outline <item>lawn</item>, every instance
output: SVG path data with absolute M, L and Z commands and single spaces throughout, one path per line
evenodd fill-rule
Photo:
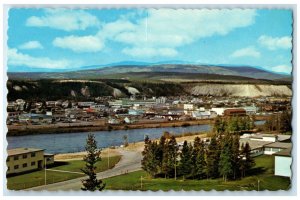
M 178 178 L 177 180 L 160 178 L 154 179 L 149 178 L 146 172 L 142 171 L 133 172 L 125 175 L 122 175 L 110 178 L 104 180 L 107 190 L 151 190 L 155 191 L 160 190 L 166 191 L 171 190 L 176 190 L 174 191 L 183 190 L 187 191 L 190 190 L 197 190 L 195 191 L 204 190 L 206 191 L 214 189 L 218 191 L 223 190 L 258 190 L 258 180 L 260 181 L 259 190 L 277 190 L 281 189 L 285 190 L 289 188 L 290 184 L 289 178 L 274 176 L 273 174 L 274 156 L 267 156 L 263 155 L 255 158 L 256 162 L 256 166 L 248 173 L 248 176 L 240 180 L 223 182 L 222 179 L 188 180 L 182 180 L 182 178 Z
M 15 176 L 7 178 L 7 188 L 13 190 L 17 190 L 29 188 L 45 184 L 45 170 L 37 171 L 20 175 Z M 49 184 L 59 182 L 76 178 L 82 177 L 85 175 L 83 174 L 69 173 L 63 172 L 51 171 L 47 170 L 46 172 L 47 178 L 46 182 Z M 84 167 L 85 163 L 81 160 L 73 160 L 75 161 L 61 162 L 56 162 L 54 167 L 46 168 L 52 170 L 59 170 L 77 172 L 81 172 L 80 169 Z M 113 156 L 115 157 L 110 157 L 109 162 L 109 167 L 108 164 L 108 159 L 104 158 L 99 162 L 97 163 L 97 167 L 96 171 L 99 172 L 107 170 L 109 168 L 113 168 L 120 160 L 121 156 Z

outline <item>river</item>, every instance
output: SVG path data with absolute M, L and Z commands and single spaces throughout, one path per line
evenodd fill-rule
M 23 147 L 28 147 L 45 149 L 46 153 L 68 153 L 73 152 L 84 151 L 84 148 L 86 141 L 87 136 L 89 132 L 82 133 L 70 133 L 48 134 L 35 135 L 17 136 L 8 136 L 7 139 L 8 145 L 8 149 Z M 179 127 L 151 128 L 139 129 L 124 130 L 104 131 L 93 132 L 95 136 L 98 146 L 102 148 L 112 146 L 121 146 L 124 142 L 123 136 L 127 135 L 129 144 L 130 143 L 143 141 L 146 134 L 149 138 L 154 139 L 158 138 L 162 135 L 164 131 L 167 131 L 174 135 L 178 135 L 189 132 L 200 132 L 212 130 L 210 125 L 195 125 L 197 126 Z
M 39 148 L 44 149 L 47 153 L 51 153 L 55 154 L 60 153 L 66 153 L 84 151 L 84 148 L 86 141 L 87 136 L 89 132 L 85 132 L 81 133 L 69 133 L 47 134 L 35 135 L 17 136 L 8 136 L 7 139 L 8 145 L 8 149 L 23 147 Z M 148 135 L 150 139 L 155 139 L 160 138 L 164 131 L 170 132 L 171 134 L 178 135 L 189 132 L 202 132 L 211 130 L 211 125 L 195 125 L 197 126 L 179 127 L 150 128 L 141 129 L 121 130 L 107 131 L 103 131 L 93 132 L 98 143 L 98 147 L 103 148 L 111 146 L 121 146 L 124 142 L 123 136 L 127 135 L 128 141 L 130 143 L 143 141 L 145 136 Z M 265 121 L 256 121 L 255 124 L 257 125 L 261 125 L 265 123 Z

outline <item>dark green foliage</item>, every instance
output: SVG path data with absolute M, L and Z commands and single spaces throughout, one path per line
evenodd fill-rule
M 188 177 L 191 175 L 192 171 L 193 162 L 192 157 L 193 149 L 192 145 L 187 143 L 187 141 L 184 141 L 182 149 L 180 155 L 180 161 L 179 166 L 180 174 L 187 178 Z
M 145 147 L 142 153 L 143 157 L 143 158 L 141 162 L 142 166 L 142 170 L 143 169 L 151 175 L 151 177 L 155 177 L 157 175 L 159 168 L 159 161 L 156 156 L 157 156 L 158 152 L 158 146 L 156 142 L 152 142 L 146 135 L 145 142 Z
M 87 139 L 86 142 L 85 150 L 87 151 L 87 155 L 86 156 L 85 155 L 83 160 L 86 162 L 85 166 L 81 171 L 88 176 L 88 178 L 83 180 L 82 181 L 83 186 L 81 189 L 85 191 L 92 191 L 99 190 L 99 191 L 103 190 L 105 186 L 106 185 L 102 183 L 102 180 L 97 179 L 96 171 L 96 167 L 95 164 L 102 159 L 101 158 L 100 156 L 101 152 L 97 147 L 97 143 L 93 134 L 89 134 Z
M 223 132 L 232 133 L 241 133 L 242 131 L 251 130 L 254 128 L 255 128 L 254 123 L 254 118 L 252 119 L 248 116 L 241 117 L 243 116 L 235 117 L 230 117 L 222 118 L 218 116 L 215 120 L 214 127 L 214 131 L 218 134 L 225 133 Z
M 281 113 L 280 118 L 281 125 L 280 127 L 280 131 L 284 133 L 288 132 L 292 132 L 292 128 L 291 124 L 292 122 L 292 118 L 291 113 L 287 111 L 283 111 L 283 113 Z
M 249 144 L 248 142 L 244 145 L 242 145 L 241 152 L 240 171 L 241 169 L 241 177 L 245 177 L 247 171 L 249 171 L 255 164 L 254 160 L 251 156 L 251 149 Z
M 159 164 L 158 162 L 158 166 L 161 173 L 163 170 L 163 161 L 164 155 L 166 151 L 166 138 L 165 136 L 161 136 L 158 146 L 157 157 Z
M 292 130 L 291 122 L 292 122 L 291 112 L 287 111 L 283 111 L 282 113 L 276 114 L 271 115 L 267 121 L 266 119 L 266 122 L 264 126 L 266 131 L 278 131 L 284 133 L 293 131 Z
M 13 80 L 9 80 L 7 84 L 8 92 L 7 97 L 9 101 L 13 101 L 17 99 L 32 100 L 32 101 L 39 100 L 49 100 L 66 99 L 87 100 L 93 97 L 104 96 L 108 96 L 112 95 L 113 88 L 101 82 L 61 82 L 50 80 L 44 79 L 46 80 L 29 81 Z M 86 87 L 87 87 L 91 96 L 85 96 L 81 93 L 81 89 Z M 26 86 L 27 89 L 23 89 L 20 91 L 16 91 L 13 87 L 16 86 Z M 75 93 L 76 97 L 72 96 L 71 93 L 72 89 Z
M 233 172 L 232 159 L 233 155 L 232 154 L 232 144 L 231 137 L 228 135 L 226 135 L 222 140 L 221 150 L 219 162 L 219 171 L 220 175 L 222 175 L 225 182 L 227 181 L 227 177 Z
M 203 140 L 202 142 L 199 137 L 196 137 L 194 140 L 194 145 L 192 155 L 192 176 L 200 179 L 204 177 L 206 168 L 205 152 L 205 148 Z
M 231 141 L 232 139 L 232 163 L 233 175 L 233 179 L 235 179 L 237 178 L 240 167 L 240 146 L 239 142 L 240 138 L 238 134 L 234 135 L 233 134 Z
M 170 136 L 172 137 L 167 141 L 162 162 L 162 169 L 163 175 L 164 173 L 166 177 L 173 177 L 175 174 L 175 166 L 177 165 L 178 149 L 176 139 L 174 136 Z
M 219 144 L 215 135 L 211 138 L 210 144 L 208 146 L 206 159 L 207 165 L 207 176 L 211 178 L 215 178 L 219 177 L 219 168 L 218 170 L 219 163 L 220 151 Z

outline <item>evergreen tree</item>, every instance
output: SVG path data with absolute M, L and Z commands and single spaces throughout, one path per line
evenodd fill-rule
M 233 172 L 232 165 L 232 144 L 230 135 L 226 135 L 223 139 L 222 142 L 222 146 L 220 155 L 219 168 L 219 174 L 223 176 L 223 180 L 226 182 L 229 175 Z
M 105 186 L 106 185 L 102 183 L 102 180 L 97 179 L 96 170 L 96 166 L 95 166 L 98 161 L 102 161 L 100 156 L 101 152 L 97 147 L 97 143 L 93 134 L 89 134 L 87 139 L 86 142 L 85 150 L 87 151 L 87 155 L 82 159 L 85 161 L 85 166 L 81 171 L 88 176 L 88 178 L 83 180 L 82 179 L 83 186 L 81 189 L 85 191 L 92 191 L 99 190 L 99 191 L 103 190 Z
M 237 177 L 237 172 L 239 171 L 240 167 L 240 149 L 239 149 L 240 147 L 239 142 L 240 138 L 238 134 L 237 134 L 232 137 L 232 159 L 233 175 L 233 179 L 236 179 Z
M 280 118 L 280 131 L 284 133 L 289 132 L 293 131 L 292 130 L 291 122 L 292 123 L 291 113 L 290 113 L 287 111 L 283 111 L 283 113 L 281 113 Z
M 175 172 L 175 167 L 177 166 L 178 148 L 176 140 L 174 136 L 171 136 L 171 137 L 167 142 L 163 157 L 162 168 L 162 170 L 166 177 L 174 176 Z
M 185 177 L 189 177 L 191 175 L 192 171 L 192 163 L 193 165 L 192 159 L 192 155 L 193 149 L 191 145 L 192 144 L 188 144 L 187 141 L 184 141 L 181 153 L 180 154 L 180 166 L 179 164 L 180 174 L 183 175 Z
M 151 177 L 155 177 L 157 175 L 158 171 L 159 161 L 157 158 L 158 150 L 158 146 L 156 142 L 152 142 L 147 136 L 145 139 L 145 145 L 144 149 L 142 153 L 143 157 L 141 163 L 143 171 L 144 170 L 149 173 Z
M 241 157 L 242 157 L 240 166 L 241 174 L 242 177 L 245 177 L 247 171 L 251 169 L 255 164 L 254 160 L 251 156 L 251 149 L 249 143 L 247 142 L 246 144 L 242 146 L 242 148 Z
M 193 166 L 192 173 L 193 177 L 202 178 L 205 173 L 206 166 L 205 155 L 205 149 L 204 142 L 199 139 L 201 138 L 197 137 L 196 137 L 194 141 L 194 146 L 192 156 Z
M 162 168 L 163 163 L 163 159 L 164 153 L 166 150 L 166 138 L 165 136 L 161 136 L 158 146 L 157 156 L 158 162 L 158 166 L 161 173 L 163 170 L 163 166 Z
M 206 156 L 207 168 L 207 176 L 211 178 L 215 178 L 219 177 L 219 173 L 218 169 L 219 163 L 219 155 L 220 157 L 219 149 L 219 145 L 215 134 L 211 139 L 209 146 L 208 144 L 207 154 L 206 152 L 207 158 Z

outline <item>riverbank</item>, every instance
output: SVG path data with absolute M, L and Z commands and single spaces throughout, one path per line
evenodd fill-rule
M 117 156 L 121 155 L 120 153 L 120 149 L 127 151 L 142 152 L 144 148 L 144 143 L 143 141 L 141 142 L 129 143 L 127 147 L 107 148 L 103 148 L 101 151 L 101 157 L 104 158 L 110 157 L 113 156 Z M 57 154 L 54 156 L 54 160 L 57 161 L 61 161 L 78 160 L 82 160 L 86 153 L 85 151 L 81 151 L 83 152 L 65 153 Z M 186 136 L 182 135 L 184 136 L 177 135 L 176 138 L 176 140 L 178 143 L 186 141 L 190 142 L 194 140 L 195 137 L 205 138 L 209 137 L 208 136 L 207 132 L 202 134 L 195 134 Z M 159 141 L 159 139 L 154 140 L 157 141 Z
M 7 136 L 22 136 L 27 135 L 50 134 L 68 133 L 87 132 L 105 131 L 122 130 L 137 129 L 152 128 L 175 127 L 181 127 L 199 125 L 212 124 L 214 121 L 214 119 L 201 119 L 199 120 L 173 121 L 164 121 L 156 122 L 156 121 L 144 123 L 122 124 L 115 125 L 101 124 L 96 122 L 87 124 L 88 123 L 67 124 L 70 126 L 62 126 L 57 124 L 41 125 L 29 125 L 25 126 L 8 125 L 8 131 Z

